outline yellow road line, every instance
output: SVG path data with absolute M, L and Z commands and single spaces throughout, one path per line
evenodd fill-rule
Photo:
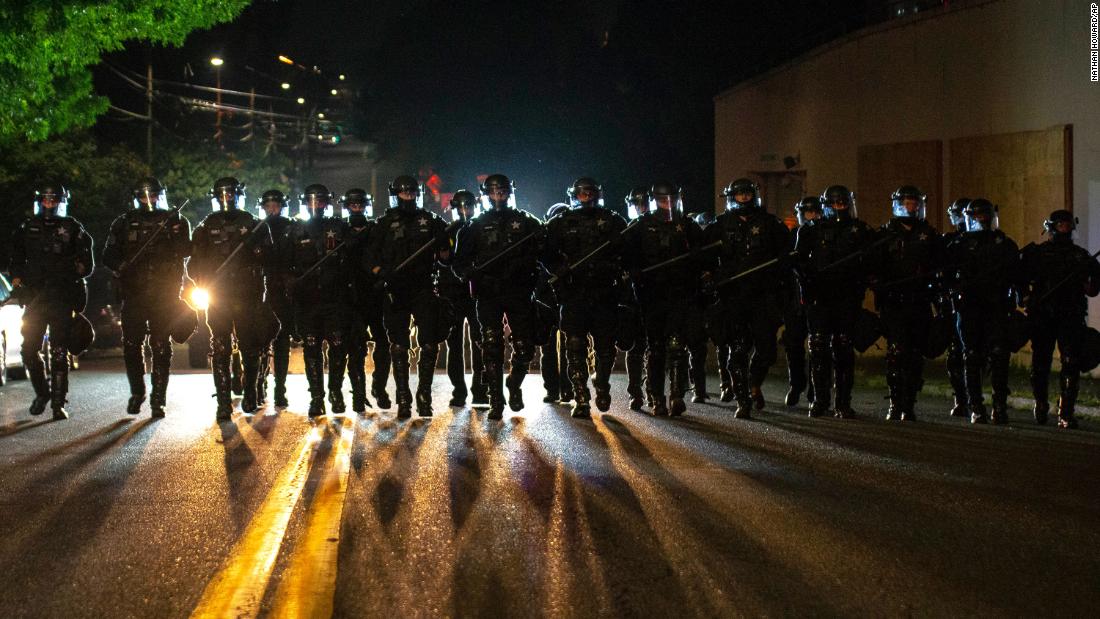
M 290 557 L 288 566 L 282 576 L 276 591 L 271 615 L 275 617 L 330 617 L 333 613 L 333 599 L 335 591 L 341 523 L 350 470 L 350 455 L 355 433 L 355 424 L 349 419 L 343 419 L 331 459 L 331 467 L 326 462 L 326 473 L 312 500 L 306 525 Z
M 208 584 L 191 617 L 215 617 L 253 617 L 257 615 L 292 513 L 306 483 L 320 437 L 319 428 L 313 428 L 303 439 L 296 458 L 281 472 L 276 482 L 229 555 L 228 563 Z

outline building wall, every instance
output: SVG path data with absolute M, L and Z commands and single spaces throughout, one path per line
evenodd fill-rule
M 875 221 L 890 206 L 883 179 L 860 179 L 860 147 L 865 148 L 864 161 L 876 161 L 865 147 L 935 141 L 942 142 L 942 192 L 928 208 L 942 211 L 954 196 L 950 191 L 973 180 L 951 179 L 952 140 L 1024 132 L 1054 132 L 1065 125 L 1072 125 L 1070 198 L 1080 220 L 1080 240 L 1095 250 L 1100 247 L 1100 85 L 1089 80 L 1089 1 L 972 0 L 871 27 L 817 49 L 785 65 L 721 93 L 715 99 L 716 190 L 750 171 L 781 170 L 783 156 L 798 155 L 809 192 L 820 192 L 827 184 L 842 183 L 856 190 L 861 216 Z M 1026 199 L 1007 196 L 1001 202 L 1002 210 L 1018 209 L 1007 221 L 1017 221 L 1064 206 L 1066 192 L 1050 190 L 1051 182 L 1032 187 L 1020 184 L 1026 192 L 1041 192 Z M 1027 160 L 998 166 L 996 174 L 1029 164 Z M 875 196 L 861 191 L 860 182 L 874 188 Z M 1049 159 L 1030 165 L 1049 166 Z

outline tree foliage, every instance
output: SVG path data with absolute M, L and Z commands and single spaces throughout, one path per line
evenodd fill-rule
M 90 126 L 108 107 L 107 99 L 94 95 L 90 67 L 98 63 L 103 53 L 121 49 L 126 42 L 143 40 L 158 44 L 180 45 L 191 31 L 234 19 L 252 0 L 7 0 L 0 5 L 0 141 L 7 142 L 19 136 L 36 142 L 73 128 Z

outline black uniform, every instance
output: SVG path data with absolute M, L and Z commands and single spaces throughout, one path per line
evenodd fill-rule
M 20 280 L 25 307 L 21 332 L 23 339 L 21 354 L 24 367 L 36 394 L 30 413 L 41 414 L 49 401 L 55 418 L 67 418 L 64 409 L 68 388 L 69 357 L 69 332 L 76 313 L 83 312 L 87 303 L 87 290 L 85 282 L 94 269 L 93 241 L 76 218 L 36 215 L 25 220 L 12 236 L 10 275 Z M 48 329 L 50 338 L 50 379 L 46 376 L 44 363 L 40 352 Z
M 615 339 L 620 282 L 622 270 L 620 258 L 622 232 L 627 225 L 621 217 L 607 209 L 596 206 L 582 206 L 557 215 L 546 224 L 547 239 L 544 263 L 548 271 L 560 275 L 555 287 L 561 306 L 560 328 L 565 335 L 570 380 L 575 401 L 574 414 L 587 416 L 589 400 L 587 363 L 589 334 L 593 340 L 596 365 L 593 383 L 596 393 L 596 407 L 605 412 L 610 408 L 610 375 L 616 358 Z M 591 254 L 590 258 L 572 270 L 568 267 Z
M 383 318 L 383 310 L 385 293 L 377 276 L 364 269 L 363 262 L 372 230 L 376 224 L 361 213 L 353 213 L 348 216 L 349 236 L 345 261 L 351 277 L 351 288 L 352 310 L 350 318 L 350 330 L 347 338 L 348 364 L 348 374 L 353 396 L 353 410 L 360 411 L 358 399 L 362 397 L 362 411 L 367 406 L 365 364 L 368 348 L 368 341 L 374 341 L 372 356 L 373 367 L 371 393 L 380 409 L 388 409 L 391 405 L 386 389 L 391 363 L 389 341 Z
M 924 345 L 928 338 L 937 276 L 943 265 L 944 251 L 943 238 L 926 220 L 907 217 L 894 217 L 879 230 L 881 244 L 872 257 L 878 283 L 875 288 L 875 300 L 881 316 L 887 342 L 886 367 L 890 404 L 887 419 L 915 420 L 915 399 L 923 384 Z
M 293 220 L 281 215 L 274 215 L 264 218 L 272 238 L 273 248 L 268 254 L 264 270 L 266 292 L 265 301 L 275 314 L 280 324 L 280 328 L 270 346 L 264 350 L 259 379 L 258 401 L 263 402 L 266 398 L 266 381 L 269 370 L 274 373 L 274 402 L 276 406 L 285 407 L 289 404 L 286 398 L 286 379 L 289 369 L 291 339 L 298 336 L 295 313 L 288 289 L 292 277 L 288 271 L 292 248 L 289 244 L 288 233 Z
M 777 283 L 784 281 L 785 259 L 790 250 L 790 235 L 786 226 L 777 218 L 759 208 L 731 210 L 724 213 L 705 230 L 706 244 L 721 239 L 716 280 L 720 281 L 773 259 L 780 261 L 726 285 L 720 286 L 720 314 L 725 323 L 722 328 L 712 329 L 723 341 L 715 343 L 730 345 L 729 372 L 740 415 L 747 416 L 751 402 L 759 409 L 765 404 L 760 388 L 770 367 L 777 359 L 776 333 L 782 321 L 782 305 L 786 293 Z
M 1087 304 L 1086 295 L 1095 296 L 1100 284 L 1100 264 L 1083 248 L 1075 244 L 1069 234 L 1055 234 L 1042 244 L 1027 246 L 1022 253 L 1022 269 L 1028 285 L 1027 309 L 1032 343 L 1031 387 L 1035 401 L 1035 416 L 1038 423 L 1046 423 L 1048 408 L 1048 389 L 1052 355 L 1056 342 L 1060 353 L 1060 396 L 1058 404 L 1059 426 L 1076 427 L 1074 412 L 1078 392 L 1080 371 L 1079 360 L 1086 327 Z
M 623 264 L 630 273 L 638 303 L 642 311 L 647 343 L 646 358 L 647 387 L 653 400 L 654 415 L 678 415 L 686 410 L 683 400 L 688 380 L 688 350 L 705 339 L 701 308 L 696 301 L 704 260 L 703 253 L 645 273 L 645 268 L 697 250 L 702 245 L 703 231 L 693 220 L 679 217 L 666 221 L 652 214 L 644 214 L 624 236 Z M 667 364 L 670 405 L 665 404 L 665 376 Z
M 953 330 L 953 334 L 949 341 L 945 358 L 945 365 L 953 395 L 953 406 L 950 412 L 951 416 L 960 417 L 966 416 L 966 390 L 961 342 L 958 338 L 957 331 Z M 950 299 L 947 295 L 941 293 L 936 299 L 938 310 L 942 315 L 948 315 L 953 326 L 957 320 Z M 943 233 L 942 244 L 944 251 L 961 232 L 957 230 Z
M 466 325 L 469 324 L 471 344 L 472 384 L 473 402 L 485 402 L 488 394 L 484 374 L 484 363 L 479 341 L 481 332 L 476 313 L 476 304 L 471 294 L 469 284 L 456 276 L 449 266 L 441 264 L 436 273 L 436 286 L 440 297 L 450 304 L 453 314 L 453 320 L 447 340 L 447 372 L 452 385 L 452 406 L 464 406 L 468 393 L 465 377 L 465 361 L 464 357 Z M 461 222 L 454 222 L 448 228 L 447 233 L 453 248 L 461 228 L 468 224 Z
M 809 340 L 809 358 L 813 400 L 810 409 L 810 417 L 827 413 L 831 402 L 832 388 L 835 379 L 836 399 L 834 408 L 836 417 L 852 417 L 851 395 L 854 379 L 854 354 L 851 327 L 861 308 L 866 288 L 863 257 L 854 258 L 872 241 L 873 231 L 866 223 L 854 218 L 839 219 L 829 218 L 810 221 L 798 228 L 795 246 L 802 299 L 805 308 Z
M 152 360 L 151 384 L 152 388 L 151 406 L 155 416 L 163 415 L 172 356 L 170 336 L 173 321 L 180 319 L 180 311 L 191 311 L 185 306 L 181 308 L 180 295 L 184 272 L 184 262 L 191 252 L 190 223 L 174 211 L 138 209 L 130 211 L 118 217 L 113 223 L 103 251 L 103 264 L 118 275 L 124 360 L 131 393 L 129 412 L 136 415 L 146 392 L 144 380 L 145 367 L 143 348 L 148 334 Z
M 543 246 L 543 228 L 538 219 L 523 211 L 512 208 L 495 208 L 476 217 L 459 234 L 454 262 L 455 273 L 469 281 L 476 303 L 477 317 L 481 327 L 481 342 L 492 417 L 499 418 L 504 404 L 502 387 L 504 342 L 503 325 L 506 316 L 511 335 L 512 352 L 511 367 L 507 382 L 509 390 L 509 406 L 514 412 L 523 409 L 521 385 L 533 356 L 537 328 L 533 297 L 537 276 L 537 259 Z M 524 244 L 482 268 L 481 266 L 507 248 L 530 235 Z
M 390 351 L 399 417 L 411 414 L 412 394 L 409 387 L 409 368 L 411 351 L 410 318 L 417 328 L 417 341 L 420 349 L 416 398 L 418 413 L 422 416 L 431 416 L 431 387 L 439 344 L 446 339 L 450 325 L 442 310 L 439 297 L 435 292 L 433 278 L 437 254 L 448 251 L 449 243 L 444 222 L 436 215 L 420 208 L 399 206 L 388 209 L 371 230 L 363 264 L 367 272 L 376 272 L 385 282 L 383 318 L 390 345 Z M 425 245 L 429 246 L 412 260 L 405 262 Z
M 296 313 L 298 330 L 303 342 L 303 354 L 306 376 L 311 396 L 310 416 L 323 415 L 325 394 L 323 341 L 328 343 L 329 399 L 334 413 L 342 413 L 345 409 L 342 386 L 347 360 L 346 339 L 350 325 L 351 301 L 350 276 L 343 245 L 348 236 L 348 224 L 342 219 L 318 214 L 305 221 L 295 221 L 288 230 L 289 271 L 296 281 L 291 291 Z
M 188 272 L 197 285 L 208 290 L 211 301 L 206 318 L 211 334 L 211 364 L 217 399 L 219 419 L 228 419 L 232 411 L 230 363 L 234 334 L 242 357 L 244 387 L 243 409 L 250 413 L 258 408 L 256 391 L 262 354 L 277 333 L 278 323 L 269 307 L 263 304 L 264 294 L 263 271 L 272 242 L 271 235 L 266 226 L 258 226 L 259 220 L 248 212 L 236 209 L 215 212 L 205 218 L 194 231 L 192 256 L 188 264 Z M 216 271 L 223 264 L 222 272 Z M 239 245 L 240 250 L 232 254 Z
M 951 265 L 950 282 L 951 299 L 956 316 L 956 326 L 963 350 L 964 374 L 969 408 L 973 422 L 984 424 L 987 420 L 982 391 L 982 371 L 987 359 L 990 365 L 990 380 L 992 387 L 993 418 L 995 423 L 1007 422 L 1008 368 L 1010 353 L 1007 342 L 1009 313 L 1015 309 L 1013 290 L 1019 271 L 1019 255 L 1016 243 L 998 229 L 960 233 L 947 248 L 947 264 Z
M 806 342 L 809 334 L 806 309 L 796 275 L 792 272 L 784 285 L 786 296 L 784 302 L 783 319 L 784 329 L 781 337 L 788 373 L 788 392 L 785 398 L 786 406 L 796 406 L 803 391 L 807 391 L 808 401 L 813 404 L 813 389 L 806 390 L 809 384 L 807 372 Z M 797 232 L 792 238 L 792 251 L 797 237 Z

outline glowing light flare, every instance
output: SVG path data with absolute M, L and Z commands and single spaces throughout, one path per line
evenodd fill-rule
M 210 294 L 205 288 L 195 287 L 189 292 L 190 304 L 196 311 L 207 311 L 210 305 Z
M 281 84 L 281 88 L 284 90 L 288 90 L 292 87 L 291 86 L 289 83 L 285 82 L 282 83 Z
M 224 60 L 222 58 L 218 57 L 212 57 L 210 60 L 210 64 L 216 67 L 220 67 L 224 64 Z
M 293 60 L 284 55 L 278 55 L 277 60 L 282 63 L 289 65 L 293 65 L 295 64 Z

